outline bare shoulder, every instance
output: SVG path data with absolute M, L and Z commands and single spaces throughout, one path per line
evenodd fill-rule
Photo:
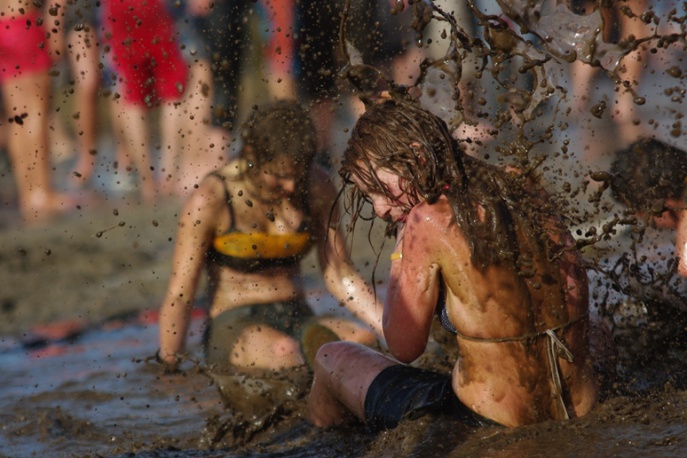
M 426 253 L 432 255 L 443 250 L 444 245 L 453 243 L 455 224 L 453 220 L 453 215 L 450 203 L 443 197 L 433 204 L 425 202 L 418 204 L 410 211 L 403 229 L 404 251 L 408 248 L 415 253 Z
M 221 176 L 212 175 L 206 177 L 199 183 L 198 188 L 191 193 L 184 204 L 184 208 L 189 210 L 206 208 L 219 204 L 224 200 L 225 192 L 225 185 Z
M 437 232 L 445 233 L 453 221 L 453 214 L 451 206 L 447 199 L 442 196 L 433 204 L 422 202 L 413 207 L 408 216 L 405 231 L 407 236 L 410 233 L 429 233 L 436 234 Z
M 180 225 L 189 225 L 200 228 L 204 231 L 221 231 L 223 227 L 229 224 L 227 213 L 225 210 L 226 204 L 225 183 L 221 177 L 211 175 L 202 180 L 197 189 L 194 190 L 184 203 L 179 219 Z

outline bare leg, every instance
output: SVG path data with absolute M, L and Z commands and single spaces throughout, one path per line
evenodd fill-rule
M 121 137 L 121 132 L 123 129 L 119 116 L 119 109 L 116 105 L 117 102 L 113 100 L 108 101 L 110 112 L 110 124 L 111 128 L 110 133 L 113 139 L 115 146 L 115 155 L 113 167 L 113 172 L 116 178 L 117 185 L 121 184 L 123 180 L 126 184 L 129 180 L 128 173 L 134 168 L 131 159 L 131 154 L 127 143 Z M 122 176 L 127 176 L 127 178 L 119 178 Z
M 394 81 L 399 84 L 406 85 L 411 85 L 416 82 L 420 75 L 420 64 L 425 57 L 423 50 L 412 44 L 404 53 L 394 59 L 392 71 Z
M 571 71 L 572 105 L 574 112 L 581 113 L 590 107 L 589 103 L 593 84 L 598 71 L 594 66 L 578 61 L 574 61 L 570 67 Z
M 114 123 L 116 129 L 115 135 L 117 139 L 125 144 L 123 150 L 129 154 L 128 158 L 137 170 L 140 182 L 140 194 L 145 202 L 152 203 L 156 197 L 157 191 L 152 169 L 152 164 L 150 158 L 150 134 L 147 126 L 148 118 L 145 108 L 138 105 L 124 103 L 121 99 L 115 101 L 113 106 L 116 119 Z
M 303 364 L 304 360 L 300 352 L 300 347 L 297 341 L 282 333 L 263 325 L 246 328 L 241 334 L 234 345 L 231 353 L 230 362 L 233 366 L 251 369 L 264 369 L 276 371 Z
M 377 339 L 374 333 L 367 329 L 351 321 L 340 318 L 331 318 L 327 317 L 318 319 L 318 323 L 330 329 L 337 335 L 339 339 L 358 343 L 369 346 L 377 343 Z
M 99 86 L 99 60 L 94 29 L 84 29 L 78 32 L 71 30 L 68 34 L 68 52 L 75 79 L 75 123 L 78 147 L 78 160 L 75 167 L 74 180 L 75 184 L 84 185 L 89 181 L 95 169 L 96 160 L 97 112 L 97 94 Z
M 348 342 L 334 342 L 323 345 L 318 352 L 314 372 L 314 380 L 308 400 L 307 413 L 308 420 L 316 426 L 325 427 L 342 423 L 352 414 L 364 421 L 364 407 L 366 394 L 372 382 L 383 369 L 399 363 L 376 352 L 360 344 Z
M 331 147 L 331 131 L 334 118 L 334 112 L 335 108 L 331 99 L 327 97 L 323 97 L 322 99 L 313 103 L 311 110 L 311 115 L 317 131 L 318 139 L 318 149 L 321 151 L 328 151 Z
M 160 154 L 160 168 L 161 176 L 158 188 L 162 190 L 163 194 L 168 195 L 173 194 L 175 188 L 181 180 L 182 168 L 186 159 L 181 155 L 184 150 L 185 137 L 189 135 L 188 130 L 184 130 L 184 118 L 188 119 L 188 113 L 184 113 L 186 105 L 182 102 L 166 102 L 161 106 L 160 119 L 160 124 L 161 144 L 162 150 Z
M 619 88 L 616 100 L 617 108 L 613 114 L 622 136 L 628 143 L 641 134 L 641 129 L 637 127 L 639 119 L 633 93 L 623 87 Z M 619 75 L 630 87 L 636 89 L 639 85 L 647 56 L 646 48 L 640 47 L 623 58 L 622 65 L 625 71 Z M 632 36 L 640 38 L 647 35 L 646 27 L 640 19 L 628 17 L 624 12 L 620 11 L 619 16 L 623 36 L 622 40 Z M 645 11 L 647 7 L 647 0 L 629 0 L 626 5 L 631 7 L 633 13 L 638 15 Z
M 282 72 L 278 70 L 268 70 L 265 71 L 270 75 L 267 79 L 269 92 L 272 98 L 276 100 L 287 99 L 297 99 L 297 87 L 296 82 L 293 76 L 290 72 Z
M 592 86 L 599 70 L 591 65 L 578 61 L 574 61 L 570 66 L 570 82 L 572 93 L 571 107 L 576 113 L 580 113 L 589 108 L 590 96 L 592 90 Z M 590 14 L 596 9 L 595 2 L 583 2 L 584 11 L 578 11 L 579 14 L 584 15 Z M 602 8 L 601 13 L 604 19 L 605 29 L 609 29 L 607 25 L 612 19 L 608 8 Z M 603 34 L 608 35 L 607 31 Z
M 48 218 L 58 212 L 72 209 L 77 202 L 75 198 L 55 191 L 51 184 L 50 163 L 48 145 L 48 115 L 51 84 L 48 72 L 21 76 L 7 81 L 2 86 L 6 115 L 16 121 L 11 123 L 7 142 L 9 155 L 12 162 L 18 190 L 20 211 L 26 223 L 31 224 Z

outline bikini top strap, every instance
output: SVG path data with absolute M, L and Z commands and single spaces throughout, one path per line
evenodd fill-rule
M 230 219 L 230 226 L 229 231 L 235 230 L 236 225 L 236 221 L 235 214 L 233 206 L 233 199 L 226 185 L 227 178 L 219 173 L 215 171 L 210 173 L 209 176 L 213 176 L 217 178 L 222 181 L 225 196 L 225 200 Z

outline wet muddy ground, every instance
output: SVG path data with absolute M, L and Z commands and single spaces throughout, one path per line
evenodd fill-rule
M 551 422 L 515 429 L 492 427 L 469 429 L 459 423 L 429 416 L 403 424 L 396 430 L 373 435 L 359 425 L 320 431 L 311 427 L 302 419 L 306 382 L 293 395 L 263 417 L 246 419 L 225 408 L 217 389 L 206 375 L 188 362 L 184 374 L 162 375 L 158 365 L 144 360 L 155 351 L 157 328 L 155 323 L 129 319 L 125 322 L 114 320 L 69 341 L 31 348 L 5 342 L 0 357 L 2 394 L 0 398 L 0 430 L 1 456 L 119 456 L 154 457 L 231 456 L 355 457 L 400 456 L 512 457 L 642 456 L 682 457 L 687 443 L 687 393 L 684 389 L 684 370 L 680 371 L 681 381 L 667 375 L 653 387 L 637 392 L 611 393 L 585 418 L 568 421 Z M 194 319 L 191 345 L 195 356 L 200 357 L 199 333 L 203 321 Z

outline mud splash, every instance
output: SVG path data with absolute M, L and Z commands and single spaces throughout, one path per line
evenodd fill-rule
M 429 416 L 402 424 L 397 430 L 372 435 L 359 425 L 322 430 L 311 428 L 303 418 L 303 395 L 307 388 L 306 374 L 296 372 L 299 382 L 288 387 L 302 387 L 298 394 L 288 392 L 281 401 L 265 403 L 268 398 L 242 398 L 251 407 L 244 412 L 226 408 L 226 400 L 199 366 L 187 362 L 184 373 L 163 376 L 159 365 L 146 363 L 142 355 L 152 354 L 157 325 L 128 322 L 111 329 L 90 329 L 75 341 L 58 343 L 32 350 L 21 347 L 6 348 L 0 354 L 2 393 L 0 397 L 0 441 L 3 455 L 15 456 L 240 457 L 290 456 L 295 457 L 491 456 L 496 457 L 527 456 L 648 456 L 679 457 L 683 455 L 687 430 L 687 394 L 684 390 L 685 371 L 667 373 L 650 388 L 611 393 L 588 417 L 570 421 L 551 422 L 514 429 L 495 427 L 472 429 L 461 424 Z M 440 351 L 443 330 L 439 327 L 431 344 L 433 349 L 422 364 L 436 368 L 445 367 L 449 358 Z M 190 347 L 197 357 L 200 352 L 199 332 L 202 327 L 202 318 L 192 321 L 195 332 Z M 246 390 L 239 381 L 230 391 L 236 396 L 245 396 Z M 655 365 L 646 372 L 660 372 Z

